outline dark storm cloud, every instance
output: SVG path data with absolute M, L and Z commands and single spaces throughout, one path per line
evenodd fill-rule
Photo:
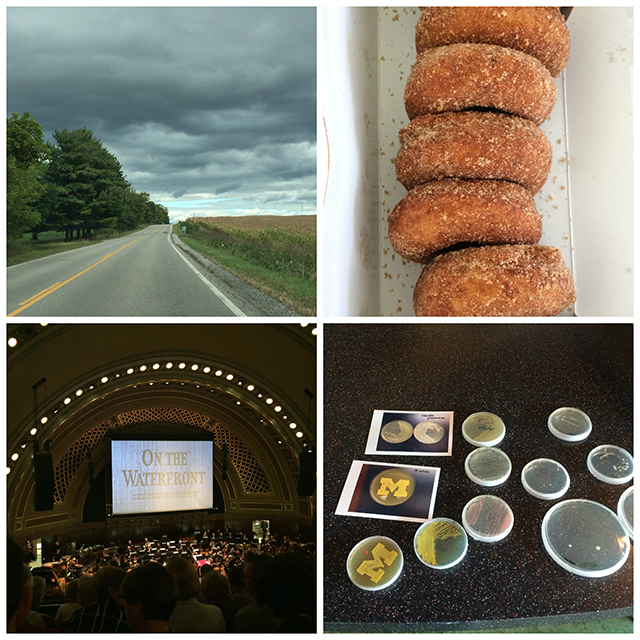
M 154 200 L 168 202 L 173 199 L 217 201 L 215 197 L 233 190 L 235 199 L 231 204 L 212 206 L 212 211 L 246 201 L 283 203 L 315 211 L 316 130 L 316 36 L 315 8 L 9 8 L 7 11 L 8 113 L 28 111 L 42 125 L 49 140 L 54 130 L 88 127 L 118 157 L 133 188 L 150 192 Z

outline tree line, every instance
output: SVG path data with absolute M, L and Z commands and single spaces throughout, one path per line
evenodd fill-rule
M 54 132 L 55 143 L 45 142 L 41 125 L 27 112 L 20 116 L 15 111 L 7 121 L 7 238 L 14 238 L 30 231 L 36 239 L 38 233 L 46 231 L 64 232 L 66 240 L 90 237 L 99 229 L 112 228 L 122 231 L 131 230 L 143 225 L 169 222 L 168 209 L 162 205 L 152 202 L 148 193 L 135 191 L 127 181 L 119 162 L 87 128 Z

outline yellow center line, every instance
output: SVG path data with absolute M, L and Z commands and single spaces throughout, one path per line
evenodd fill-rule
M 138 238 L 135 240 L 125 245 L 118 250 L 105 256 L 99 261 L 63 282 L 59 282 L 52 286 L 33 296 L 27 300 L 21 303 L 21 307 L 11 313 L 8 314 L 8 318 L 16 315 L 32 305 L 60 288 L 91 269 L 103 262 L 110 257 L 116 254 L 120 251 L 136 242 L 142 238 Z

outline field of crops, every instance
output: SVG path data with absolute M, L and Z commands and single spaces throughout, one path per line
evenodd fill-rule
M 182 239 L 195 249 L 247 281 L 304 315 L 314 315 L 315 309 L 317 268 L 316 249 L 316 225 L 317 219 L 315 215 L 282 216 L 264 215 L 189 218 L 184 224 L 187 233 Z

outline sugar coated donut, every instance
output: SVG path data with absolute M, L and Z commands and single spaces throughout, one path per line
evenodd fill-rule
M 559 248 L 538 245 L 499 245 L 469 248 L 438 255 L 424 267 L 414 289 L 414 312 L 418 316 L 556 316 L 576 300 L 573 276 L 564 263 Z
M 416 27 L 416 51 L 420 53 L 431 48 L 462 42 L 493 44 L 522 51 L 535 57 L 542 62 L 554 78 L 558 76 L 567 64 L 570 48 L 570 34 L 564 19 L 558 7 L 473 7 L 424 7 Z
M 495 45 L 481 44 L 454 44 L 427 50 L 418 56 L 406 83 L 404 97 L 405 107 L 410 120 L 422 115 L 452 111 L 459 111 L 476 107 L 484 107 L 502 111 L 529 119 L 539 125 L 548 118 L 556 102 L 557 88 L 550 73 L 539 60 L 523 52 Z
M 396 159 L 396 177 L 408 190 L 428 181 L 451 177 L 474 179 L 500 179 L 516 182 L 536 193 L 544 184 L 550 173 L 552 161 L 552 147 L 543 132 L 529 120 L 515 116 L 499 113 L 466 111 L 420 116 L 399 131 L 400 149 Z
M 518 184 L 499 180 L 470 180 L 445 179 L 426 183 L 413 188 L 396 206 L 388 219 L 389 237 L 394 250 L 405 259 L 424 263 L 432 253 L 448 248 L 459 243 L 504 244 L 534 244 L 540 241 L 542 230 L 542 220 L 536 209 L 533 195 L 526 189 Z

